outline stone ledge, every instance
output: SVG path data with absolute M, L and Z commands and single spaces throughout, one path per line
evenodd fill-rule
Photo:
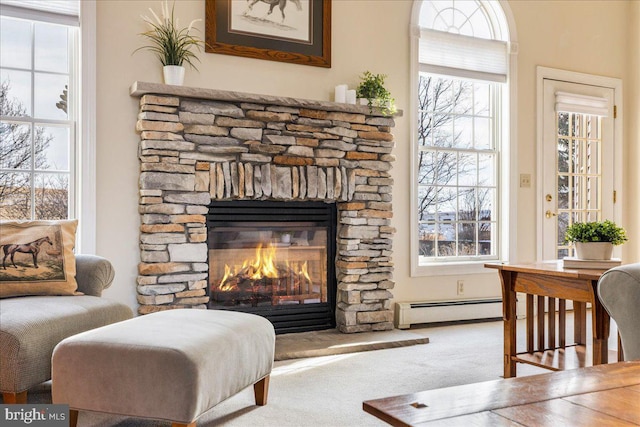
M 243 102 L 276 105 L 291 107 L 306 108 L 316 110 L 334 111 L 363 114 L 374 116 L 386 117 L 390 115 L 384 113 L 382 109 L 374 107 L 370 110 L 368 106 L 313 100 L 238 92 L 213 89 L 189 87 L 137 81 L 130 86 L 130 95 L 134 97 L 141 97 L 147 94 L 160 95 L 164 95 L 211 100 L 234 102 Z M 401 117 L 403 114 L 402 110 L 398 110 L 392 117 Z

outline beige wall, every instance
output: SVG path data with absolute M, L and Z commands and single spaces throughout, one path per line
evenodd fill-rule
M 626 115 L 625 122 L 626 143 L 625 148 L 625 184 L 626 202 L 625 217 L 627 221 L 629 235 L 631 239 L 625 246 L 630 260 L 640 261 L 640 169 L 637 165 L 640 165 L 640 1 L 631 1 L 628 25 L 629 30 L 627 50 L 628 54 L 627 71 L 625 102 Z
M 623 87 L 626 83 L 626 59 L 629 52 L 626 45 L 627 17 L 631 2 L 605 1 L 576 2 L 572 1 L 510 1 L 510 5 L 516 21 L 519 46 L 518 67 L 518 152 L 520 173 L 531 173 L 536 182 L 536 67 L 541 66 L 623 79 Z M 536 210 L 529 207 L 536 206 L 536 188 L 519 191 L 518 222 L 518 259 L 523 260 L 533 260 L 536 256 L 536 233 L 535 220 Z M 624 248 L 625 259 L 629 248 Z M 628 139 L 624 138 L 623 144 L 627 144 Z
M 409 106 L 409 25 L 413 2 L 409 0 L 334 0 L 332 26 L 332 68 L 328 69 L 212 54 L 200 54 L 199 71 L 187 70 L 185 85 L 323 100 L 331 100 L 334 85 L 345 82 L 354 88 L 363 70 L 388 74 L 388 86 L 405 115 L 397 119 L 395 131 L 397 160 L 392 172 L 395 180 L 393 224 L 397 229 L 394 251 L 396 287 L 394 293 L 396 301 L 457 298 L 454 286 L 459 277 L 451 276 L 411 278 L 409 262 L 409 218 L 410 158 L 408 110 Z M 139 217 L 137 211 L 138 165 L 137 154 L 138 135 L 134 132 L 138 100 L 128 96 L 129 86 L 135 81 L 162 82 L 160 65 L 148 52 L 132 53 L 143 42 L 137 34 L 145 29 L 140 18 L 151 7 L 157 10 L 159 1 L 98 1 L 98 165 L 97 174 L 98 186 L 97 253 L 113 260 L 117 273 L 116 282 L 105 294 L 135 306 L 135 284 L 138 253 Z M 532 173 L 535 182 L 535 102 L 535 66 L 540 65 L 625 79 L 625 91 L 633 86 L 634 94 L 625 93 L 625 98 L 638 97 L 639 82 L 626 83 L 638 64 L 638 6 L 628 2 L 606 1 L 579 2 L 563 1 L 511 1 L 519 42 L 518 69 L 518 159 L 517 172 Z M 535 203 L 535 186 L 518 192 L 518 256 L 522 261 L 535 258 L 535 216 L 531 208 Z M 466 281 L 465 298 L 500 295 L 497 277 L 492 273 L 461 277 Z M 204 16 L 204 0 L 178 0 L 175 11 L 183 23 Z M 625 210 L 629 229 L 637 229 L 638 204 Z M 629 101 L 625 106 L 627 118 L 638 117 L 638 105 Z M 627 183 L 625 191 L 638 193 L 638 170 L 634 170 L 635 185 Z M 638 146 L 631 147 L 626 138 L 625 147 L 638 164 Z M 627 28 L 635 28 L 635 42 L 625 44 Z M 638 126 L 626 128 L 627 133 L 635 132 L 634 142 L 638 140 Z M 633 52 L 636 57 L 629 62 L 626 58 Z M 197 27 L 205 29 L 201 21 Z

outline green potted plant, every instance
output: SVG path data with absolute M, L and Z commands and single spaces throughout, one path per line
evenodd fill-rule
M 357 97 L 366 100 L 367 104 L 371 109 L 375 106 L 383 109 L 386 114 L 392 114 L 396 112 L 395 101 L 390 92 L 385 88 L 384 83 L 387 76 L 383 74 L 374 74 L 369 71 L 365 71 L 361 77 L 361 80 L 356 90 Z
M 163 66 L 164 79 L 166 84 L 182 85 L 185 70 L 183 64 L 186 63 L 195 69 L 194 60 L 198 60 L 197 55 L 190 49 L 194 47 L 200 51 L 204 42 L 192 34 L 193 24 L 201 19 L 192 20 L 188 27 L 180 28 L 178 21 L 174 15 L 175 1 L 169 11 L 168 1 L 163 1 L 161 18 L 151 9 L 149 9 L 154 19 L 142 15 L 143 20 L 149 25 L 150 29 L 140 34 L 148 40 L 149 44 L 136 49 L 134 53 L 140 50 L 148 50 L 156 54 Z
M 628 240 L 625 229 L 618 226 L 613 222 L 609 220 L 604 221 L 588 222 L 577 222 L 568 227 L 565 234 L 565 241 L 574 243 L 576 248 L 576 256 L 580 259 L 587 259 L 610 260 L 612 255 L 613 246 L 620 245 Z

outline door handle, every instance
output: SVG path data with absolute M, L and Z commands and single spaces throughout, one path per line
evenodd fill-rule
M 553 212 L 552 212 L 549 210 L 548 209 L 545 213 L 545 216 L 547 219 L 557 216 L 557 213 Z

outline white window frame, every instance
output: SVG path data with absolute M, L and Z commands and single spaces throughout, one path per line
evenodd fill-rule
M 2 116 L 3 121 L 17 125 L 28 127 L 30 131 L 30 149 L 32 153 L 36 144 L 34 135 L 38 128 L 59 128 L 67 130 L 69 147 L 68 160 L 68 170 L 58 170 L 54 167 L 49 169 L 36 168 L 34 159 L 32 157 L 29 168 L 15 170 L 16 173 L 29 175 L 29 219 L 48 219 L 36 217 L 38 204 L 36 195 L 38 186 L 37 178 L 49 174 L 68 177 L 67 192 L 68 203 L 66 218 L 77 218 L 76 200 L 77 165 L 76 157 L 77 151 L 77 124 L 79 119 L 77 98 L 78 49 L 79 28 L 75 19 L 58 18 L 58 15 L 45 13 L 36 10 L 8 7 L 3 5 L 2 14 L 4 18 L 18 21 L 28 24 L 30 29 L 30 66 L 26 68 L 8 66 L 6 70 L 30 75 L 29 99 L 20 100 L 28 109 L 29 113 L 22 116 Z M 67 71 L 37 69 L 36 42 L 38 28 L 51 25 L 56 26 L 66 32 Z M 67 77 L 68 93 L 66 113 L 64 118 L 56 118 L 36 116 L 37 78 L 45 76 Z
M 79 15 L 80 22 L 79 35 L 71 41 L 76 52 L 74 56 L 76 63 L 71 64 L 75 71 L 70 73 L 69 88 L 78 87 L 75 102 L 77 110 L 75 128 L 71 128 L 73 148 L 71 160 L 73 160 L 71 178 L 69 188 L 71 195 L 69 215 L 79 220 L 76 244 L 76 253 L 96 253 L 96 131 L 95 127 L 96 117 L 96 3 L 92 1 L 81 1 Z M 42 11 L 18 7 L 20 2 L 8 2 L 3 5 L 3 11 L 10 11 L 6 15 L 31 20 L 69 24 L 77 20 L 73 16 L 57 15 L 48 11 Z M 74 82 L 74 77 L 80 81 Z
M 79 199 L 76 204 L 79 222 L 79 234 L 77 240 L 77 253 L 92 254 L 96 253 L 96 188 L 96 56 L 97 22 L 96 1 L 80 1 L 80 75 L 79 124 L 78 135 L 80 139 L 79 148 L 76 158 L 79 160 L 77 178 L 78 189 L 76 193 Z
M 497 192 L 500 188 L 497 180 L 499 167 L 501 163 L 500 157 L 501 153 L 502 139 L 501 129 L 502 125 L 501 114 L 494 115 L 495 112 L 501 113 L 504 99 L 502 84 L 488 80 L 481 80 L 462 78 L 453 75 L 441 74 L 436 73 L 437 67 L 433 69 L 427 65 L 421 64 L 420 72 L 425 73 L 435 78 L 441 78 L 457 82 L 474 82 L 491 85 L 490 108 L 491 128 L 490 133 L 494 135 L 493 140 L 494 146 L 487 148 L 436 147 L 428 144 L 422 145 L 417 143 L 415 148 L 418 156 L 420 152 L 439 151 L 454 152 L 458 154 L 491 154 L 495 156 L 493 185 L 481 185 L 477 183 L 473 185 L 464 185 L 464 187 L 485 188 L 494 188 Z M 453 263 L 484 262 L 494 261 L 499 258 L 497 253 L 490 255 L 464 255 L 428 257 L 430 264 L 436 263 L 445 265 Z M 496 229 L 492 241 L 499 241 L 501 219 L 494 216 L 498 213 L 497 208 L 489 222 L 496 224 Z M 452 220 L 456 228 L 462 223 L 467 221 Z M 477 225 L 482 222 L 478 219 L 474 221 Z M 499 200 L 498 194 L 496 194 L 495 202 Z M 485 117 L 473 114 L 472 117 Z M 443 224 L 442 219 L 436 223 Z M 462 186 L 454 185 L 458 189 Z
M 507 262 L 516 258 L 517 204 L 517 187 L 512 184 L 517 182 L 517 125 L 517 96 L 517 38 L 514 19 L 507 1 L 499 1 L 504 13 L 509 29 L 508 56 L 508 71 L 506 87 L 502 91 L 502 113 L 498 119 L 503 121 L 500 126 L 502 143 L 499 149 L 498 175 L 496 182 L 498 188 L 497 209 L 500 213 L 498 234 L 499 246 L 498 261 Z M 472 261 L 437 261 L 424 266 L 419 263 L 419 240 L 417 207 L 418 189 L 417 180 L 418 172 L 417 168 L 418 148 L 417 133 L 418 89 L 418 77 L 420 69 L 425 70 L 423 65 L 419 65 L 419 46 L 420 36 L 419 17 L 422 0 L 414 0 L 411 27 L 411 51 L 410 82 L 411 82 L 409 119 L 412 151 L 411 168 L 410 225 L 410 259 L 412 277 L 448 275 L 491 274 L 484 266 L 485 258 Z

